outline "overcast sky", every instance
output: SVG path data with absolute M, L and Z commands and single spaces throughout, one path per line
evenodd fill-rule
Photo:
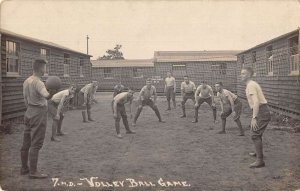
M 123 44 L 122 48 L 125 58 L 131 59 L 140 58 L 152 58 L 154 51 L 163 50 L 242 50 L 296 29 L 300 26 L 300 0 L 275 0 L 271 1 L 245 0 L 228 0 L 178 1 L 98 1 L 94 0 L 60 1 L 49 0 L 31 1 L 23 1 L 11 0 L 2 2 L 1 7 L 1 20 L 0 27 L 20 34 L 56 43 L 81 52 L 86 52 L 86 35 L 89 35 L 89 54 L 94 55 L 93 59 L 103 55 L 107 49 L 113 48 L 115 44 Z

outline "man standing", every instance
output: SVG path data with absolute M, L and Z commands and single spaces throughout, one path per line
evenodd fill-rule
M 176 108 L 176 103 L 175 99 L 176 93 L 176 84 L 175 79 L 171 74 L 170 72 L 167 72 L 167 77 L 165 79 L 165 87 L 164 91 L 166 94 L 168 105 L 168 106 L 167 110 L 171 110 L 170 101 L 172 98 L 174 108 Z
M 246 85 L 246 95 L 249 105 L 253 112 L 252 116 L 251 125 L 251 139 L 253 140 L 256 152 L 254 153 L 249 153 L 250 155 L 255 156 L 256 156 L 256 162 L 252 163 L 249 168 L 257 168 L 264 167 L 265 165 L 263 158 L 263 151 L 262 136 L 267 126 L 271 119 L 271 117 L 269 109 L 267 103 L 267 101 L 259 84 L 251 79 L 254 73 L 253 69 L 249 67 L 245 67 L 245 68 L 241 70 L 241 79 Z
M 233 118 L 239 128 L 240 132 L 239 136 L 244 136 L 244 131 L 241 124 L 240 117 L 240 116 L 242 112 L 242 102 L 238 99 L 237 95 L 234 94 L 228 90 L 227 90 L 223 88 L 223 84 L 222 82 L 218 82 L 215 84 L 215 88 L 217 92 L 217 96 L 220 100 L 221 110 L 222 130 L 219 132 L 217 133 L 221 134 L 225 134 L 226 119 L 231 113 L 233 114 Z
M 54 137 L 57 135 L 58 136 L 63 136 L 64 134 L 61 130 L 62 124 L 64 117 L 64 113 L 63 111 L 67 105 L 68 105 L 71 98 L 73 98 L 76 89 L 75 87 L 71 85 L 68 89 L 64 90 L 61 91 L 53 95 L 53 96 L 48 102 L 48 111 L 53 120 L 52 127 L 52 132 L 51 141 L 60 141 Z
M 115 120 L 115 126 L 118 138 L 122 138 L 122 136 L 120 133 L 120 120 L 122 116 L 123 123 L 127 134 L 135 134 L 135 132 L 131 131 L 129 127 L 125 106 L 125 103 L 129 103 L 130 105 L 130 114 L 131 112 L 131 106 L 133 98 L 134 91 L 130 90 L 128 92 L 124 92 L 120 93 L 114 97 L 113 106 L 113 112 Z
M 23 84 L 23 91 L 24 101 L 27 108 L 24 117 L 25 128 L 24 131 L 23 144 L 21 150 L 21 158 L 22 164 L 21 171 L 21 175 L 29 174 L 29 178 L 38 179 L 46 178 L 49 176 L 45 174 L 38 173 L 37 168 L 39 150 L 42 148 L 45 136 L 47 123 L 47 100 L 45 99 L 50 99 L 53 94 L 48 92 L 46 88 L 44 83 L 40 79 L 44 74 L 45 67 L 46 61 L 41 59 L 37 59 L 33 64 L 33 75 L 26 79 Z M 28 158 L 29 160 L 29 168 L 28 165 Z
M 194 93 L 196 89 L 194 82 L 190 81 L 188 76 L 184 76 L 184 80 L 181 84 L 181 88 L 182 102 L 181 102 L 183 114 L 181 117 L 181 118 L 185 118 L 186 117 L 185 104 L 188 99 L 191 99 L 194 103 L 195 105 L 195 98 Z
M 158 118 L 160 123 L 161 122 L 164 123 L 164 122 L 161 117 L 160 113 L 156 104 L 157 95 L 156 90 L 156 89 L 152 84 L 152 83 L 151 79 L 147 79 L 146 84 L 141 90 L 139 94 L 139 105 L 136 114 L 134 118 L 133 125 L 134 127 L 136 124 L 136 122 L 141 112 L 143 107 L 147 105 L 154 111 Z M 151 99 L 153 95 L 153 100 Z
M 197 123 L 198 121 L 198 111 L 201 105 L 205 102 L 212 108 L 213 112 L 214 123 L 216 123 L 216 109 L 214 99 L 214 94 L 212 88 L 208 85 L 207 85 L 206 81 L 202 81 L 201 85 L 199 86 L 198 87 L 195 93 L 195 98 L 196 102 L 195 107 L 195 119 L 193 122 L 193 123 Z
M 83 119 L 84 124 L 85 123 L 89 121 L 94 121 L 91 117 L 91 106 L 92 102 L 94 99 L 94 95 L 98 87 L 98 83 L 97 81 L 93 81 L 92 83 L 86 85 L 80 90 L 79 95 L 79 99 L 81 103 L 80 103 L 83 107 L 82 115 Z M 85 110 L 86 108 L 87 112 L 88 119 L 86 119 L 86 114 Z

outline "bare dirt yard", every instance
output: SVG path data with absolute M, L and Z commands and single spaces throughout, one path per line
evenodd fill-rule
M 246 136 L 242 137 L 237 136 L 238 130 L 233 120 L 228 118 L 226 135 L 216 134 L 220 129 L 220 124 L 212 124 L 212 110 L 204 103 L 201 107 L 199 113 L 200 122 L 196 124 L 191 123 L 194 114 L 192 102 L 187 101 L 187 118 L 181 119 L 180 98 L 177 98 L 178 106 L 176 110 L 166 111 L 166 102 L 164 97 L 159 97 L 158 102 L 159 109 L 166 123 L 159 123 L 153 111 L 149 107 L 144 108 L 138 120 L 136 127 L 130 127 L 137 133 L 133 135 L 127 135 L 121 123 L 121 131 L 124 139 L 117 139 L 115 131 L 113 117 L 111 111 L 111 93 L 97 93 L 99 103 L 94 105 L 92 111 L 96 122 L 83 124 L 80 110 L 71 110 L 66 113 L 63 128 L 67 135 L 60 138 L 62 142 L 51 142 L 50 139 L 52 123 L 49 119 L 45 141 L 39 157 L 39 169 L 51 176 L 47 179 L 41 180 L 31 180 L 19 174 L 20 166 L 20 149 L 22 141 L 22 133 L 24 126 L 20 123 L 13 128 L 12 134 L 0 134 L 0 151 L 1 155 L 0 172 L 0 185 L 3 190 L 12 191 L 38 191 L 51 190 L 60 191 L 64 190 L 93 191 L 107 190 L 160 191 L 279 191 L 294 191 L 300 188 L 300 133 L 295 133 L 284 131 L 274 130 L 271 124 L 264 134 L 264 148 L 266 167 L 258 169 L 251 169 L 247 166 L 255 160 L 251 157 L 247 154 L 254 149 L 249 132 L 250 112 L 246 108 L 241 118 L 243 126 L 246 130 Z

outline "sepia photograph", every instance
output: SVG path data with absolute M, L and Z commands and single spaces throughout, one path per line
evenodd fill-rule
M 25 0 L 0 0 L 0 191 L 300 191 L 300 23 L 300 0 Z

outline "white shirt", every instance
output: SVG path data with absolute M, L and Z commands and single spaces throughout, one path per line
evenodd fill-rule
M 181 83 L 181 91 L 183 91 L 185 93 L 191 93 L 195 91 L 196 89 L 196 88 L 195 84 L 191 81 L 190 80 L 188 85 L 185 81 Z
M 213 88 L 212 90 L 211 86 L 207 85 L 206 86 L 204 89 L 203 85 L 200 85 L 200 87 L 199 85 L 195 93 L 196 95 L 202 98 L 208 98 L 212 96 L 213 96 Z
M 253 96 L 257 96 L 259 103 L 260 104 L 266 104 L 267 102 L 260 86 L 258 83 L 252 80 L 251 80 L 247 83 L 246 90 L 246 94 L 249 105 L 251 109 L 253 108 L 254 104 L 252 97 Z
M 234 102 L 237 98 L 237 95 L 236 95 L 229 91 L 225 89 L 222 89 L 224 90 L 220 93 L 221 92 L 217 92 L 217 97 L 221 99 L 220 100 L 223 102 L 221 103 L 229 103 L 229 98 L 227 97 L 231 97 Z
M 47 101 L 45 97 L 49 96 L 49 94 L 44 84 L 39 77 L 32 75 L 24 81 L 23 86 L 23 92 L 24 100 L 26 103 L 26 105 L 41 106 L 47 106 Z
M 167 87 L 174 87 L 175 85 L 175 78 L 173 77 L 169 77 L 165 78 L 165 83 Z
M 156 95 L 156 88 L 152 85 L 150 89 L 147 88 L 147 86 L 145 86 L 141 89 L 140 94 L 140 98 L 141 96 L 142 100 L 149 99 L 153 96 L 151 95 Z
M 60 103 L 61 99 L 65 96 L 69 96 L 70 94 L 69 90 L 67 89 L 68 90 L 64 90 L 57 93 L 53 95 L 53 97 L 51 99 L 52 101 L 58 104 Z

